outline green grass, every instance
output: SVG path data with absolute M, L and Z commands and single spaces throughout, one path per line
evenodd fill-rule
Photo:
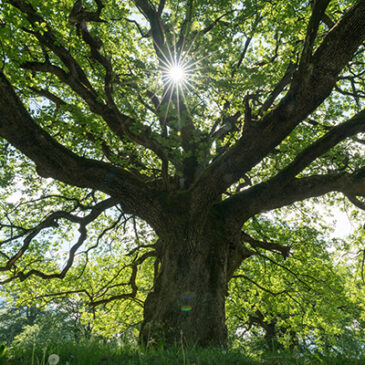
M 198 365 L 251 364 L 255 365 L 257 363 L 243 354 L 239 351 L 230 351 L 219 349 L 199 349 L 185 350 L 180 348 L 158 349 L 143 349 L 136 347 L 119 347 L 111 345 L 94 342 L 75 345 L 71 343 L 51 346 L 45 352 L 41 349 L 13 349 L 10 353 L 6 365 L 46 365 L 48 356 L 53 353 L 60 355 L 60 365 L 64 365 L 67 361 L 71 365 L 130 365 L 171 365 L 175 364 L 184 365 L 193 364 Z
M 187 350 L 182 348 L 176 347 L 165 349 L 144 349 L 132 346 L 120 346 L 93 341 L 89 341 L 81 344 L 69 343 L 58 344 L 51 345 L 44 349 L 35 347 L 26 349 L 24 348 L 17 348 L 9 349 L 4 365 L 48 365 L 47 359 L 50 354 L 54 353 L 59 355 L 60 359 L 59 365 L 111 365 L 195 365 L 300 365 L 314 365 L 318 364 L 339 365 L 358 365 L 365 364 L 365 355 L 360 359 L 352 359 L 349 353 L 347 358 L 341 357 L 330 357 L 325 359 L 311 355 L 305 356 L 288 352 L 274 353 L 269 353 L 258 356 L 249 355 L 238 349 L 234 350 L 227 350 L 214 348 L 208 349 L 193 349 Z

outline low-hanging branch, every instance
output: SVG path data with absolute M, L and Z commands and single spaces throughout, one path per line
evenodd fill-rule
M 302 200 L 324 194 L 331 191 L 336 191 L 344 193 L 346 195 L 365 195 L 364 184 L 364 178 L 361 173 L 363 169 L 359 169 L 351 174 L 343 171 L 322 175 L 297 178 L 295 177 L 306 168 L 316 159 L 347 138 L 365 131 L 365 110 L 362 110 L 350 119 L 332 128 L 322 137 L 299 153 L 291 163 L 272 178 L 267 181 L 247 189 L 225 200 L 221 204 L 228 208 L 232 214 L 237 214 L 237 210 L 247 210 L 247 202 L 252 198 L 252 206 L 253 212 L 261 212 L 270 209 L 273 207 L 278 208 L 289 204 L 297 200 Z M 262 193 L 262 198 L 268 194 L 266 199 L 258 200 L 253 199 L 258 192 Z M 274 195 L 278 200 L 278 205 L 275 205 Z M 245 201 L 245 207 L 239 206 Z
M 343 193 L 346 195 L 351 194 L 365 196 L 365 180 L 364 167 L 352 173 L 342 172 L 332 173 L 324 175 L 315 175 L 299 178 L 290 178 L 284 183 L 280 180 L 273 179 L 267 182 L 260 183 L 225 200 L 220 205 L 225 208 L 228 216 L 234 216 L 241 215 L 243 221 L 245 219 L 245 215 L 249 216 L 270 210 L 280 208 L 291 204 L 297 201 L 301 201 L 306 199 L 320 196 L 335 191 Z M 260 199 L 256 199 L 259 193 Z M 245 206 L 241 206 L 244 202 Z
M 131 286 L 132 291 L 128 293 L 123 293 L 114 295 L 98 300 L 94 300 L 89 303 L 90 306 L 93 307 L 100 305 L 109 303 L 113 301 L 124 299 L 135 299 L 138 291 L 138 288 L 136 283 L 136 279 L 138 271 L 138 266 L 144 262 L 144 261 L 150 257 L 155 257 L 155 251 L 151 251 L 144 254 L 130 265 L 132 270 L 130 278 L 127 283 L 118 284 L 118 286 Z M 101 295 L 105 295 L 106 291 L 105 292 Z
M 65 211 L 59 211 L 51 213 L 51 214 L 35 227 L 26 230 L 20 234 L 8 240 L 10 242 L 25 236 L 22 247 L 6 262 L 5 266 L 0 267 L 0 272 L 9 271 L 16 268 L 15 273 L 12 278 L 12 280 L 19 278 L 22 282 L 32 275 L 36 275 L 44 279 L 60 278 L 63 279 L 71 267 L 74 261 L 76 253 L 85 241 L 87 237 L 87 225 L 93 221 L 106 210 L 117 204 L 116 200 L 110 198 L 96 204 L 90 208 L 90 213 L 83 218 Z M 16 264 L 30 247 L 32 241 L 44 230 L 51 227 L 58 227 L 60 219 L 65 219 L 73 223 L 78 223 L 80 235 L 76 243 L 70 248 L 68 259 L 63 269 L 58 273 L 46 273 L 36 269 L 31 269 L 28 271 L 17 269 Z

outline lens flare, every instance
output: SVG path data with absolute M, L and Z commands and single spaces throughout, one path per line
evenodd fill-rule
M 180 299 L 181 303 L 181 311 L 186 312 L 190 312 L 193 310 L 193 306 L 195 301 L 195 294 L 192 292 L 186 292 L 182 294 Z
M 182 307 L 181 305 L 181 310 L 184 312 L 189 312 L 193 309 L 192 308 L 191 306 L 183 305 Z

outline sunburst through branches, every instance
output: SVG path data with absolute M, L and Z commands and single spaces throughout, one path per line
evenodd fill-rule
M 174 35 L 172 44 L 165 43 L 164 47 L 160 47 L 155 41 L 154 45 L 157 50 L 159 66 L 158 79 L 162 81 L 162 85 L 158 82 L 159 86 L 163 88 L 163 94 L 157 109 L 161 107 L 165 110 L 163 119 L 163 123 L 166 123 L 170 111 L 175 110 L 178 121 L 177 130 L 177 134 L 180 135 L 181 122 L 181 113 L 183 109 L 191 118 L 191 114 L 189 108 L 189 104 L 187 96 L 192 93 L 198 96 L 199 92 L 195 86 L 202 77 L 200 64 L 204 59 L 208 58 L 208 54 L 203 57 L 196 58 L 196 54 L 197 48 L 195 47 L 194 52 L 191 52 L 199 33 L 196 33 L 189 43 L 189 47 L 185 47 L 187 44 L 186 33 L 181 45 L 177 48 L 177 43 Z
M 186 96 L 188 92 L 194 89 L 193 83 L 198 69 L 197 65 L 199 61 L 195 61 L 188 60 L 188 53 L 179 57 L 174 51 L 174 55 L 170 50 L 168 55 L 163 54 L 163 58 L 160 62 L 162 76 L 162 80 L 164 85 L 164 91 L 163 102 L 166 102 L 166 97 L 168 97 L 166 113 L 165 119 L 166 119 L 171 106 L 172 101 L 175 105 L 178 120 L 180 121 L 180 113 L 183 103 L 184 105 L 184 109 L 190 114 L 189 108 Z
M 193 69 L 195 69 L 196 63 L 186 61 L 182 56 L 179 60 L 176 56 L 169 55 L 172 57 L 164 57 L 164 59 L 161 63 L 162 79 L 164 84 L 170 89 L 175 89 L 186 90 L 192 86 L 193 74 Z

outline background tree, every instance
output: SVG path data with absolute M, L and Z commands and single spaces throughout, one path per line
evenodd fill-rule
M 288 348 L 305 353 L 313 351 L 324 357 L 331 353 L 362 352 L 361 345 L 364 330 L 361 291 L 363 287 L 361 268 L 362 252 L 358 250 L 363 246 L 358 244 L 364 235 L 361 228 L 348 237 L 340 239 L 332 237 L 327 221 L 320 230 L 308 227 L 308 222 L 301 217 L 298 207 L 290 207 L 291 213 L 297 210 L 297 215 L 288 219 L 290 212 L 283 210 L 275 212 L 274 224 L 262 216 L 252 222 L 255 233 L 263 238 L 274 235 L 281 241 L 289 242 L 291 249 L 291 257 L 286 260 L 279 256 L 259 249 L 255 260 L 247 260 L 236 272 L 230 286 L 230 298 L 227 302 L 228 323 L 231 330 L 231 336 L 238 336 L 239 343 L 255 352 L 281 350 Z M 321 217 L 310 217 L 319 223 Z M 251 229 L 246 223 L 246 229 Z
M 365 133 L 364 78 L 365 1 L 318 0 L 313 2 L 221 1 L 101 1 L 53 2 L 9 0 L 1 2 L 1 35 L 2 69 L 0 76 L 0 130 L 2 153 L 2 217 L 1 268 L 3 284 L 43 279 L 56 282 L 60 279 L 82 277 L 92 251 L 105 256 L 109 245 L 116 242 L 125 222 L 133 219 L 133 227 L 138 235 L 137 217 L 151 226 L 157 236 L 147 244 L 137 237 L 129 261 L 121 261 L 119 273 L 109 278 L 104 287 L 82 287 L 77 290 L 93 307 L 120 299 L 138 300 L 138 287 L 146 294 L 140 337 L 142 342 L 162 340 L 171 343 L 183 340 L 190 345 L 221 345 L 226 343 L 225 304 L 228 284 L 242 264 L 257 259 L 262 266 L 262 250 L 289 258 L 291 249 L 274 233 L 264 241 L 247 224 L 258 214 L 332 192 L 340 192 L 359 208 L 364 209 L 365 171 L 362 133 Z M 154 279 L 149 293 L 138 267 L 153 265 Z M 17 190 L 26 194 L 15 204 Z M 74 290 L 65 290 L 60 295 L 75 294 Z M 69 252 L 62 255 L 69 241 Z
M 60 306 L 53 303 L 52 308 L 42 308 L 39 306 L 27 307 L 29 306 L 19 306 L 15 300 L 6 302 L 1 304 L 0 317 L 1 321 L 0 328 L 0 342 L 8 346 L 23 348 L 24 350 L 28 350 L 34 346 L 41 347 L 46 347 L 49 343 L 66 342 L 80 342 L 80 340 L 90 334 L 90 327 L 81 325 L 80 318 L 80 314 L 78 310 L 78 304 L 70 300 L 64 300 Z

